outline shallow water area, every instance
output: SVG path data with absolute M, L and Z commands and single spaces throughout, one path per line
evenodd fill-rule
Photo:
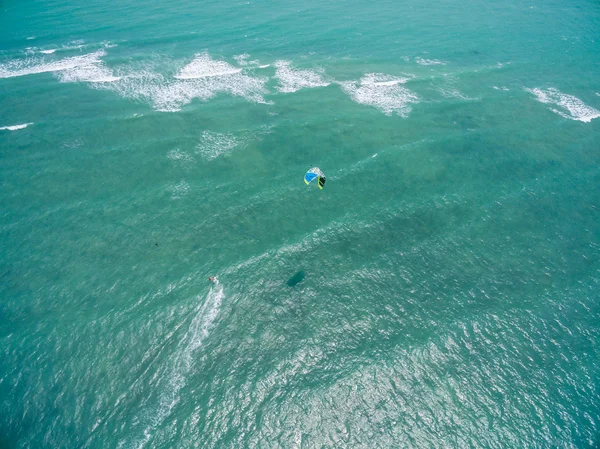
M 599 9 L 596 3 L 448 2 L 438 4 L 378 2 L 168 2 L 44 0 L 0 3 L 0 355 L 0 448 L 377 447 L 536 447 L 594 448 L 599 444 L 600 312 L 600 110 Z M 303 183 L 303 174 L 316 165 L 328 176 L 324 190 Z

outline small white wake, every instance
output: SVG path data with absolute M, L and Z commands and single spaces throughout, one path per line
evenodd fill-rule
M 445 65 L 446 63 L 442 61 L 434 59 L 425 59 L 420 57 L 416 57 L 415 60 L 417 64 L 426 66 L 437 65 Z
M 29 123 L 28 123 L 17 125 L 0 127 L 0 130 L 8 130 L 12 131 L 19 130 L 23 129 L 32 124 L 34 124 L 31 122 Z
M 164 365 L 165 369 L 160 373 L 156 373 L 156 376 L 161 376 L 156 385 L 157 389 L 161 391 L 156 405 L 149 410 L 143 410 L 138 419 L 144 426 L 143 434 L 140 438 L 133 441 L 119 441 L 118 448 L 134 448 L 141 449 L 152 439 L 155 430 L 166 420 L 180 400 L 179 392 L 186 385 L 188 377 L 194 366 L 195 356 L 198 349 L 203 345 L 219 314 L 224 295 L 222 286 L 216 281 L 208 293 L 204 302 L 195 309 L 195 315 L 191 322 L 187 331 L 181 340 L 173 354 L 169 357 Z

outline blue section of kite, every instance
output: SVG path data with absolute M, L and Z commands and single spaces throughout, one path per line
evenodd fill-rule
M 311 172 L 307 172 L 305 175 L 305 182 L 308 184 L 316 178 L 319 176 L 314 173 Z
M 322 189 L 325 184 L 326 180 L 326 178 L 322 171 L 318 168 L 314 167 L 307 171 L 305 175 L 304 180 L 306 184 L 310 184 L 313 180 L 318 179 L 318 185 L 319 189 Z

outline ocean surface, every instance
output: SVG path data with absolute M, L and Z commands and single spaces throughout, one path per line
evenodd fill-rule
M 131 0 L 1 0 L 0 5 L 0 448 L 303 448 L 596 448 L 600 443 L 600 2 L 589 0 L 407 1 Z M 302 182 L 306 169 L 318 165 L 328 178 L 324 190 Z

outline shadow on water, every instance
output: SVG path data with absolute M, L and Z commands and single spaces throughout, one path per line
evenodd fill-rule
M 303 281 L 305 277 L 305 273 L 304 270 L 301 270 L 296 273 L 290 278 L 288 279 L 287 284 L 288 286 L 293 287 L 294 287 L 299 283 Z

